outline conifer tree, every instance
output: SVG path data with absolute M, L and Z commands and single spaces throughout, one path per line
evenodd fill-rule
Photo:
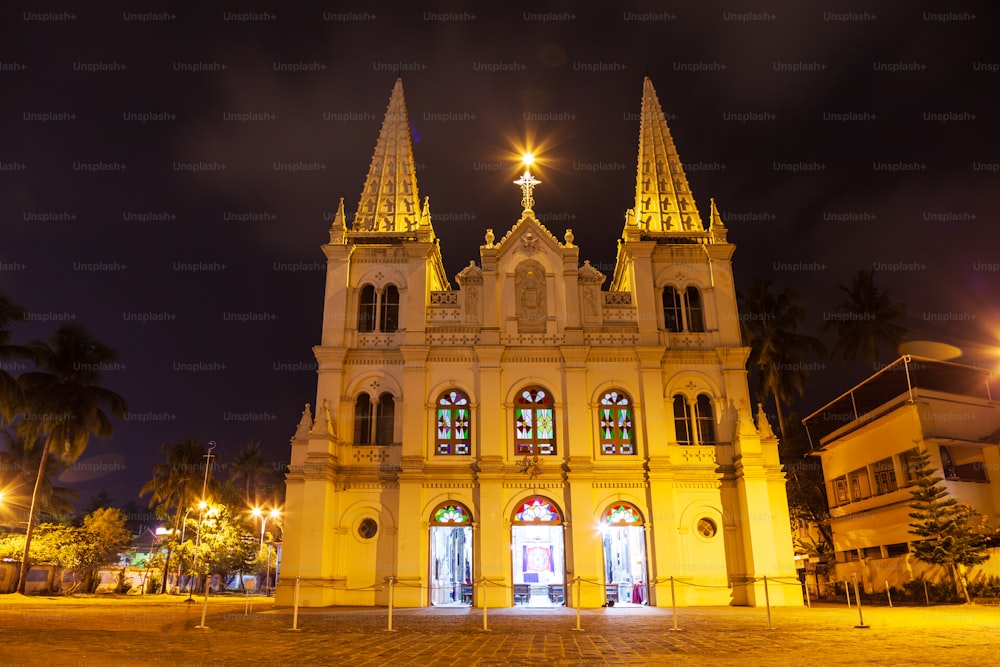
M 986 516 L 977 514 L 970 505 L 958 502 L 944 486 L 939 485 L 943 478 L 936 476 L 927 449 L 921 449 L 911 460 L 915 480 L 911 491 L 912 499 L 908 505 L 913 511 L 908 514 L 915 521 L 909 524 L 911 534 L 921 539 L 911 544 L 911 552 L 918 560 L 944 566 L 955 588 L 957 595 L 967 603 L 971 602 L 965 582 L 963 568 L 987 561 L 991 531 Z

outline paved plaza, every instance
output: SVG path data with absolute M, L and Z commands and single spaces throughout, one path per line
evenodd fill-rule
M 483 610 L 463 607 L 394 610 L 390 632 L 387 608 L 301 609 L 294 632 L 292 609 L 274 608 L 271 599 L 255 598 L 249 611 L 245 600 L 237 597 L 210 597 L 204 629 L 199 629 L 203 608 L 200 598 L 188 605 L 182 596 L 153 596 L 118 598 L 54 598 L 1 595 L 0 600 L 0 665 L 77 665 L 457 665 L 655 665 L 678 664 L 719 665 L 1000 665 L 1000 607 L 974 606 L 863 608 L 866 629 L 858 629 L 858 609 L 839 605 L 772 609 L 770 630 L 766 609 L 720 607 L 679 609 L 677 632 L 669 609 L 638 607 L 582 610 L 578 632 L 575 609 L 489 609 L 483 631 Z

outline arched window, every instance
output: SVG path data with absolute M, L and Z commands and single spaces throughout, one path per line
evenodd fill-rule
M 515 449 L 517 454 L 532 455 L 554 455 L 556 451 L 554 432 L 553 403 L 551 397 L 547 391 L 539 387 L 528 387 L 518 395 L 514 405 Z
M 470 423 L 469 400 L 462 392 L 453 390 L 446 392 L 439 397 L 436 408 L 437 412 L 436 425 L 435 450 L 437 454 L 450 455 L 448 454 L 465 455 L 470 454 Z
M 375 326 L 376 300 L 376 294 L 375 287 L 369 284 L 364 286 L 361 291 L 359 302 L 358 330 L 362 332 L 369 332 L 374 331 Z
M 372 426 L 373 407 L 370 398 L 367 393 L 361 393 L 356 400 L 354 414 L 354 445 L 369 445 Z
M 663 294 L 664 325 L 665 331 L 674 332 L 680 332 L 682 329 L 682 307 L 680 295 L 674 287 L 670 286 L 665 286 Z
M 558 507 L 548 498 L 541 496 L 531 496 L 516 505 L 512 518 L 512 523 L 516 525 L 521 524 L 537 524 L 541 523 L 552 524 L 562 524 L 562 518 Z
M 391 394 L 387 393 L 383 393 L 379 398 L 376 408 L 376 414 L 375 435 L 374 444 L 379 445 L 387 445 L 394 442 L 394 400 Z
M 690 410 L 685 397 L 680 394 L 676 394 L 673 399 L 674 419 L 676 439 L 677 443 L 681 445 L 688 445 L 693 444 L 690 417 Z
M 706 331 L 705 324 L 704 309 L 701 292 L 695 286 L 690 286 L 681 291 L 674 287 L 668 285 L 663 288 L 664 329 L 669 332 L 676 333 L 684 331 L 700 333 Z
M 621 391 L 614 390 L 605 393 L 600 400 L 599 415 L 599 431 L 601 454 L 619 454 L 632 455 L 636 453 L 635 449 L 633 423 L 633 407 L 630 398 Z
M 637 508 L 630 503 L 622 502 L 618 502 L 611 505 L 606 509 L 602 518 L 602 522 L 606 525 L 613 526 L 643 526 L 643 521 L 642 517 Z
M 391 394 L 385 392 L 379 396 L 377 402 L 373 404 L 370 396 L 366 393 L 361 393 L 356 400 L 354 416 L 354 444 L 367 446 L 374 445 L 388 445 L 394 442 L 394 400 Z
M 674 420 L 677 443 L 681 445 L 698 445 L 709 446 L 717 444 L 715 434 L 714 417 L 711 397 L 705 394 L 699 394 L 691 405 L 683 395 L 677 394 L 673 398 L 674 408 Z
M 398 330 L 399 324 L 399 307 L 400 297 L 398 288 L 393 285 L 387 285 L 380 291 L 376 290 L 375 286 L 369 284 L 362 287 L 359 297 L 358 330 L 362 332 L 369 332 L 376 331 L 376 321 L 378 325 L 378 331 L 387 332 L 394 332 Z
M 395 285 L 387 285 L 383 291 L 382 295 L 379 321 L 380 325 L 380 330 L 384 332 L 394 332 L 398 330 L 399 300 L 399 292 Z
M 471 525 L 471 515 L 467 508 L 462 504 L 454 501 L 448 501 L 437 505 L 431 514 L 430 525 L 447 526 L 454 526 Z
M 697 436 L 699 445 L 715 445 L 716 443 L 712 402 L 709 396 L 701 393 L 697 398 L 696 409 Z
M 687 330 L 690 332 L 705 332 L 704 316 L 701 295 L 699 290 L 696 287 L 690 286 L 686 289 L 686 304 Z

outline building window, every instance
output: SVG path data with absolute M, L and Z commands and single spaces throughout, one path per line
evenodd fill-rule
M 851 493 L 851 497 L 853 501 L 857 501 L 871 497 L 871 489 L 869 481 L 867 468 L 860 468 L 848 474 L 848 480 Z
M 554 455 L 556 451 L 554 434 L 553 405 L 551 397 L 547 391 L 538 387 L 530 387 L 523 390 L 516 399 L 514 414 L 515 424 L 515 448 L 517 454 L 532 455 Z
M 398 330 L 399 322 L 399 292 L 397 287 L 393 285 L 388 285 L 378 292 L 373 285 L 369 284 L 362 287 L 359 298 L 358 330 L 362 332 L 369 332 L 376 331 L 376 322 L 378 322 L 378 331 L 387 332 L 393 332 Z
M 386 332 L 394 332 L 398 330 L 399 300 L 399 292 L 395 285 L 387 285 L 383 291 L 381 301 L 379 322 L 381 331 Z
M 393 443 L 394 429 L 394 400 L 390 393 L 382 393 L 376 403 L 372 403 L 370 396 L 366 393 L 362 393 L 358 397 L 355 404 L 354 421 L 354 445 L 387 445 Z
M 439 397 L 436 407 L 437 411 L 435 448 L 436 454 L 447 455 L 470 455 L 470 419 L 469 400 L 462 392 L 452 390 L 444 393 Z
M 600 402 L 599 416 L 600 445 L 602 454 L 617 454 L 632 455 L 636 453 L 634 439 L 632 404 L 628 396 L 618 391 L 609 391 L 603 395 Z
M 700 291 L 694 286 L 687 287 L 683 292 L 672 286 L 665 286 L 662 295 L 664 319 L 664 330 L 675 333 L 683 331 L 692 332 L 705 332 L 704 308 Z
M 716 445 L 714 425 L 714 418 L 712 409 L 711 400 L 706 394 L 699 395 L 695 406 L 696 410 L 696 416 L 698 443 L 700 445 Z
M 641 526 L 643 523 L 641 515 L 637 509 L 629 503 L 618 502 L 608 507 L 605 511 L 603 518 L 603 524 L 611 526 Z
M 832 490 L 831 499 L 834 507 L 847 504 L 850 500 L 848 493 L 847 479 L 843 476 L 832 480 Z
M 362 332 L 370 332 L 375 330 L 376 296 L 375 287 L 369 284 L 363 287 L 360 294 L 360 300 L 358 322 L 358 330 Z
M 464 525 L 471 525 L 471 517 L 469 512 L 464 505 L 452 501 L 448 501 L 437 506 L 431 514 L 431 525 L 449 526 Z
M 359 524 L 357 528 L 357 532 L 360 537 L 365 540 L 373 539 L 376 535 L 378 530 L 378 524 L 373 518 L 364 518 Z
M 705 330 L 703 309 L 701 295 L 698 289 L 690 285 L 686 290 L 686 296 L 685 300 L 686 304 L 687 326 L 687 330 L 691 332 L 704 332 Z
M 875 495 L 881 495 L 897 490 L 897 485 L 892 457 L 878 461 L 872 465 L 872 471 L 875 483 Z
M 707 539 L 714 537 L 717 533 L 717 525 L 711 518 L 704 517 L 699 519 L 696 526 L 698 533 Z
M 673 400 L 675 431 L 678 445 L 696 445 L 711 446 L 717 444 L 715 435 L 713 411 L 711 398 L 705 394 L 699 394 L 692 407 L 683 395 L 677 393 Z
M 664 320 L 664 328 L 670 332 L 680 332 L 682 329 L 682 308 L 680 295 L 676 289 L 671 286 L 664 287 L 663 298 Z
M 512 524 L 537 524 L 541 523 L 556 524 L 562 524 L 562 519 L 559 510 L 553 502 L 547 498 L 540 496 L 532 496 L 519 503 L 515 509 L 512 519 Z
M 673 399 L 675 432 L 677 443 L 681 445 L 689 445 L 693 444 L 692 433 L 690 426 L 690 409 L 684 396 L 680 394 L 676 394 Z

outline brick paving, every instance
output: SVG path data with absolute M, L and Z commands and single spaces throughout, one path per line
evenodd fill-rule
M 102 599 L 29 598 L 0 595 L 0 665 L 78 665 L 297 665 L 478 665 L 484 667 L 554 665 L 855 665 L 859 664 L 912 665 L 960 664 L 964 667 L 1000 664 L 1000 607 L 965 606 L 864 608 L 865 629 L 857 629 L 858 611 L 841 605 L 772 609 L 772 629 L 768 629 L 767 610 L 729 607 L 678 609 L 678 632 L 673 632 L 670 609 L 638 607 L 582 610 L 581 631 L 577 631 L 575 609 L 489 609 L 484 632 L 482 609 L 461 608 L 395 609 L 390 633 L 386 608 L 300 609 L 298 631 L 292 631 L 292 609 L 273 608 L 271 600 L 256 599 L 250 615 L 242 598 L 209 598 L 207 629 L 200 629 L 202 604 L 185 604 L 182 597 L 155 596 Z

